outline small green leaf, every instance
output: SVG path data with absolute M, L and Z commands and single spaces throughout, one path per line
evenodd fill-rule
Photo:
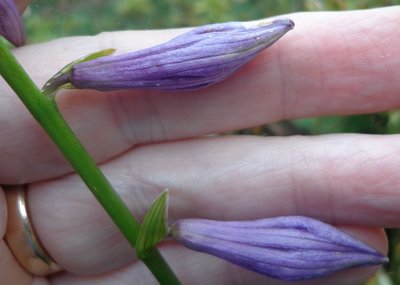
M 148 210 L 140 227 L 136 244 L 136 252 L 137 256 L 141 259 L 145 259 L 147 255 L 148 250 L 155 246 L 159 242 L 164 239 L 168 232 L 168 218 L 167 214 L 168 208 L 168 190 L 165 190 L 153 203 L 149 210 Z
M 58 90 L 65 89 L 73 89 L 74 87 L 69 81 L 70 73 L 73 67 L 80 63 L 90 61 L 100 57 L 106 56 L 111 54 L 115 52 L 115 49 L 109 48 L 111 49 L 105 49 L 88 55 L 74 61 L 68 64 L 59 71 L 45 83 L 42 89 L 42 93 L 46 95 L 46 96 L 53 99 Z

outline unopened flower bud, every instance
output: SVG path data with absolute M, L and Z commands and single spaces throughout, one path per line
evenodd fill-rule
M 149 48 L 124 54 L 107 56 L 102 57 L 75 65 L 71 71 L 69 82 L 75 87 L 102 90 L 110 90 L 140 88 L 168 90 L 191 90 L 201 88 L 219 82 L 232 74 L 261 51 L 275 42 L 287 32 L 293 28 L 294 22 L 288 19 L 282 19 L 269 22 L 233 22 L 207 25 L 196 28 L 163 44 Z
M 3 36 L 14 45 L 17 46 L 23 45 L 25 40 L 25 34 L 23 25 L 21 17 L 13 0 L 0 0 L 0 34 Z
M 189 248 L 216 256 L 248 269 L 268 276 L 285 280 L 303 280 L 321 277 L 346 268 L 383 264 L 389 260 L 375 249 L 327 224 L 310 218 L 299 216 L 286 216 L 250 221 L 216 221 L 200 219 L 181 219 L 172 225 L 172 235 L 179 242 Z

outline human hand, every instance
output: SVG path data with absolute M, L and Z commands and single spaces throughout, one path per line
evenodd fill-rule
M 397 184 L 399 179 L 396 165 L 397 136 L 337 135 L 314 137 L 269 138 L 233 136 L 198 138 L 205 134 L 222 132 L 279 120 L 322 115 L 363 113 L 387 110 L 398 106 L 400 86 L 396 79 L 400 74 L 400 58 L 396 52 L 400 39 L 397 29 L 400 10 L 398 6 L 384 9 L 335 13 L 315 13 L 289 15 L 296 23 L 295 29 L 232 77 L 224 82 L 201 91 L 177 94 L 145 91 L 121 91 L 104 93 L 86 90 L 60 93 L 57 98 L 60 108 L 73 128 L 137 217 L 141 217 L 156 195 L 165 188 L 170 188 L 170 218 L 195 217 L 236 220 L 295 214 L 310 216 L 334 224 L 383 252 L 387 251 L 386 238 L 380 227 L 397 227 L 399 223 Z M 28 184 L 29 204 L 34 225 L 43 244 L 52 256 L 67 271 L 46 279 L 29 277 L 14 260 L 3 241 L 0 254 L 5 260 L 0 268 L 0 279 L 7 284 L 132 284 L 154 284 L 153 278 L 140 263 L 135 261 L 130 247 L 85 187 L 22 105 L 5 84 L 1 81 L 0 126 L 2 137 L 0 144 L 0 184 Z M 39 86 L 68 62 L 92 52 L 111 47 L 121 50 L 137 49 L 163 42 L 182 32 L 178 30 L 165 31 L 104 33 L 94 37 L 75 37 L 16 49 L 15 53 Z M 286 284 L 247 271 L 210 256 L 187 250 L 172 242 L 166 242 L 159 247 L 184 284 Z M 377 268 L 364 268 L 341 272 L 325 279 L 305 282 L 298 284 L 358 284 Z M 0 194 L 0 230 L 4 236 L 6 220 L 5 196 Z

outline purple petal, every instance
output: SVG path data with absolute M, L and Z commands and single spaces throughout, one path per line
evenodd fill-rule
M 249 23 L 235 22 L 207 25 L 196 28 L 163 44 L 146 49 L 120 55 L 102 57 L 94 60 L 78 64 L 73 68 L 70 80 L 75 87 L 102 90 L 109 90 L 139 88 L 146 88 L 166 90 L 190 90 L 208 86 L 223 80 L 229 76 L 254 57 L 258 53 L 275 42 L 287 32 L 293 28 L 294 24 L 291 20 L 283 19 L 267 23 Z
M 13 44 L 17 46 L 23 45 L 25 40 L 25 34 L 23 25 L 21 17 L 13 0 L 0 0 L 0 34 Z
M 325 223 L 310 218 L 299 216 L 287 216 L 260 220 L 231 222 L 199 219 L 185 219 L 177 221 L 172 227 L 172 234 L 177 241 L 189 248 L 214 255 L 248 269 L 268 276 L 285 280 L 303 280 L 321 277 L 346 268 L 383 264 L 389 260 L 375 249 Z

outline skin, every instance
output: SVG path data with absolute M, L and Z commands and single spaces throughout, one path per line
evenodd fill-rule
M 381 9 L 360 11 L 298 14 L 289 15 L 296 23 L 295 29 L 228 80 L 205 90 L 177 94 L 143 91 L 124 91 L 104 93 L 92 91 L 70 91 L 59 94 L 57 98 L 61 111 L 136 216 L 140 219 L 153 199 L 165 188 L 170 188 L 170 219 L 197 217 L 235 220 L 294 214 L 305 215 L 331 223 L 383 252 L 387 252 L 387 240 L 381 227 L 400 227 L 399 154 L 400 136 L 343 134 L 309 137 L 200 137 L 206 134 L 223 132 L 280 120 L 314 116 L 355 114 L 390 110 L 400 106 L 400 56 L 397 49 L 400 44 L 400 6 Z M 6 284 L 33 285 L 51 284 L 55 285 L 128 284 L 156 284 L 150 273 L 133 255 L 132 251 L 86 188 L 5 83 L 0 80 L 0 184 L 19 185 L 27 182 L 32 219 L 39 236 L 47 250 L 66 271 L 48 278 L 32 277 L 18 266 L 3 240 L 0 244 L 0 280 Z M 147 47 L 168 40 L 184 30 L 160 31 L 103 33 L 93 37 L 75 37 L 14 49 L 15 54 L 39 86 L 67 63 L 89 53 L 112 47 L 122 51 Z M 159 247 L 184 284 L 289 284 L 252 273 L 210 256 L 188 250 L 169 240 Z M 297 284 L 358 284 L 374 273 L 377 267 L 346 270 L 326 278 Z M 0 234 L 4 236 L 7 215 L 3 192 L 13 189 L 2 189 L 0 193 Z

